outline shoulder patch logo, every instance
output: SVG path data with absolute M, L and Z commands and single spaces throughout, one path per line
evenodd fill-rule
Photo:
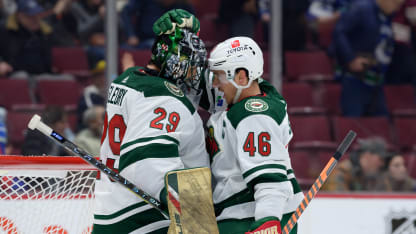
M 184 97 L 184 93 L 175 85 L 166 81 L 164 81 L 164 84 L 169 91 L 176 96 L 180 97 Z
M 260 99 L 249 99 L 245 104 L 245 109 L 252 112 L 261 112 L 265 111 L 269 109 L 269 106 L 264 100 Z

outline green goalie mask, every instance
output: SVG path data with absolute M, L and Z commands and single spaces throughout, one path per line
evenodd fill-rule
M 175 32 L 167 35 L 165 34 L 157 37 L 152 49 L 151 62 L 160 68 L 159 76 L 172 80 L 180 86 L 186 85 L 188 88 L 197 90 L 203 72 L 207 66 L 207 52 L 203 41 L 195 34 L 186 29 L 176 28 Z

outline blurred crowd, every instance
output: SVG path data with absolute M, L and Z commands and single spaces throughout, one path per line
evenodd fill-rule
M 325 51 L 331 59 L 335 72 L 333 81 L 342 86 L 340 104 L 343 116 L 353 117 L 370 116 L 389 116 L 383 89 L 385 84 L 416 84 L 415 48 L 416 0 L 282 0 L 282 32 L 283 52 L 319 50 Z M 75 129 L 69 127 L 66 109 L 58 106 L 47 106 L 42 113 L 43 121 L 93 154 L 98 156 L 106 96 L 105 61 L 105 35 L 104 28 L 106 11 L 105 0 L 0 0 L 0 79 L 29 79 L 32 84 L 37 81 L 32 78 L 42 74 L 49 74 L 51 79 L 66 79 L 52 64 L 52 47 L 82 47 L 86 51 L 89 67 L 88 82 L 82 83 L 83 89 L 76 108 L 77 121 Z M 119 48 L 126 50 L 150 50 L 154 40 L 152 29 L 153 22 L 169 9 L 180 8 L 193 13 L 202 21 L 211 21 L 220 28 L 226 28 L 224 38 L 235 36 L 248 36 L 256 39 L 264 51 L 268 50 L 271 15 L 271 0 L 218 0 L 218 9 L 214 15 L 201 15 L 195 6 L 202 5 L 201 0 L 117 0 Z M 342 162 L 326 186 L 329 191 L 363 190 L 370 191 L 415 191 L 415 181 L 407 174 L 404 157 L 400 152 L 387 152 L 385 143 L 378 139 L 368 139 L 361 141 L 349 159 Z M 35 132 L 28 132 L 20 150 L 23 155 L 69 155 L 59 146 Z M 0 102 L 0 154 L 12 153 L 7 143 L 6 110 Z M 128 53 L 120 64 L 135 64 Z M 201 39 L 205 29 L 201 23 Z

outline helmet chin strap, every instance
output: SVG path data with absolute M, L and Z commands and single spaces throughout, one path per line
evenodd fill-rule
M 244 89 L 250 87 L 253 80 L 249 79 L 248 83 L 246 84 L 248 85 L 243 86 L 237 85 L 234 80 L 230 80 L 231 83 L 235 86 L 237 90 L 232 102 L 232 104 L 233 104 L 237 103 L 240 97 L 243 90 Z

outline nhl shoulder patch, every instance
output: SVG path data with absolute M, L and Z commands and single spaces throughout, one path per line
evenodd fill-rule
M 166 81 L 164 81 L 164 84 L 169 91 L 174 95 L 180 97 L 184 97 L 184 93 L 175 85 Z
M 245 105 L 245 109 L 252 112 L 261 112 L 265 111 L 269 109 L 269 106 L 264 100 L 260 99 L 250 99 L 246 101 Z

